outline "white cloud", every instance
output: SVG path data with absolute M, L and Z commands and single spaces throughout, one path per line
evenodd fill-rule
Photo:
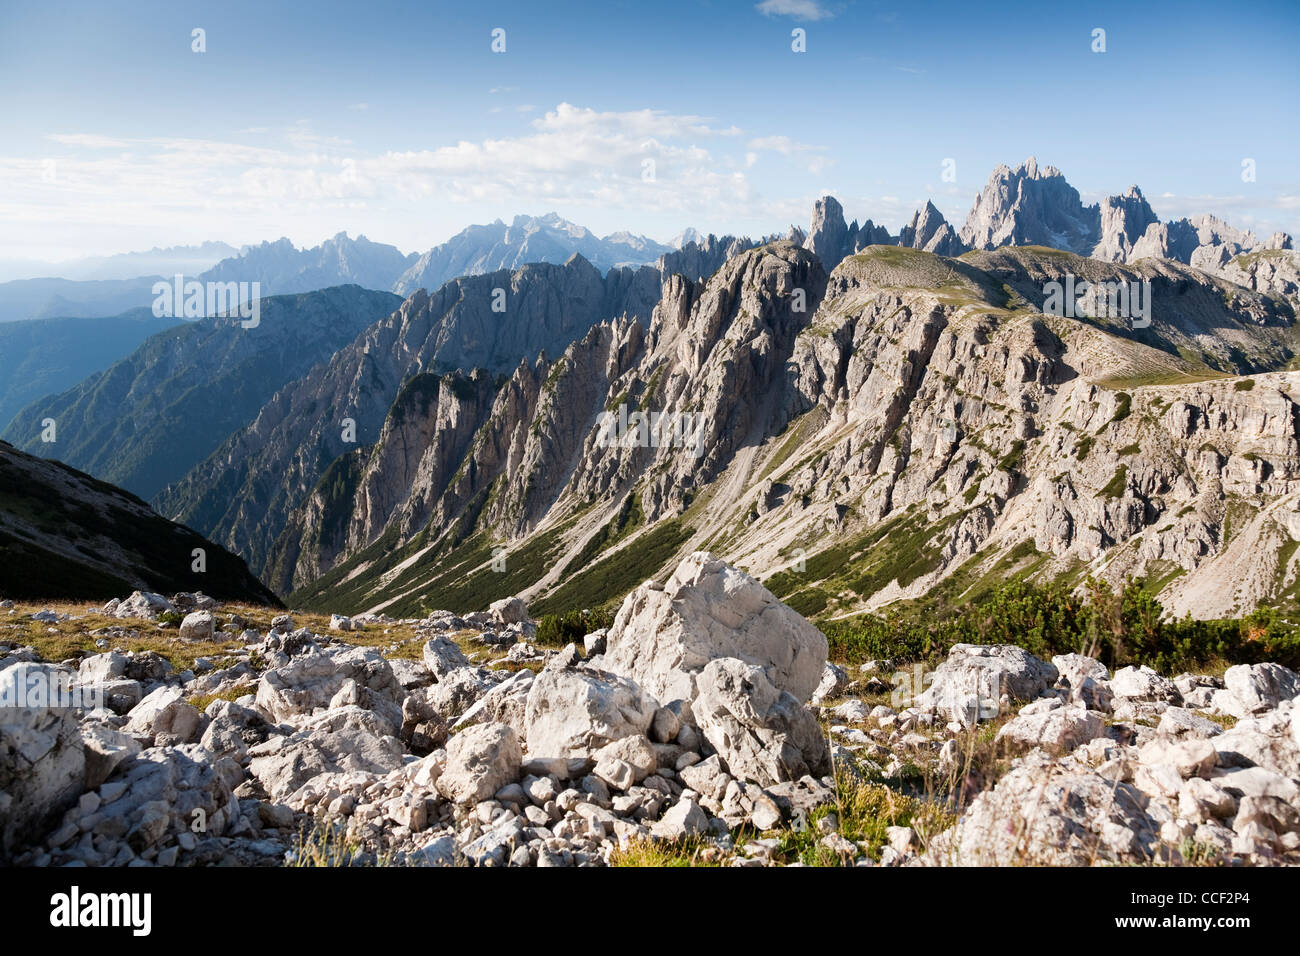
M 563 103 L 529 120 L 512 135 L 450 143 L 425 149 L 372 153 L 344 138 L 321 134 L 305 119 L 281 129 L 248 128 L 223 139 L 144 137 L 114 139 L 90 133 L 62 133 L 49 138 L 59 146 L 53 160 L 0 155 L 0 219 L 12 223 L 25 240 L 65 248 L 68 255 L 120 250 L 122 244 L 194 241 L 208 235 L 307 238 L 314 242 L 345 227 L 365 231 L 379 239 L 425 248 L 471 221 L 481 221 L 486 208 L 526 211 L 569 208 L 576 217 L 592 210 L 628 226 L 671 215 L 706 225 L 759 221 L 784 206 L 759 194 L 746 171 L 757 162 L 759 151 L 745 148 L 744 131 L 706 116 L 657 110 L 601 111 Z M 797 153 L 803 148 L 785 138 L 766 138 L 771 148 Z
M 46 138 L 62 145 L 95 149 L 119 149 L 128 147 L 128 141 L 95 134 L 49 134 Z
M 817 0 L 763 0 L 755 7 L 759 12 L 767 16 L 789 16 L 800 20 L 815 21 L 829 18 L 834 15 Z
M 758 137 L 750 139 L 747 145 L 751 150 L 761 150 L 777 152 L 787 156 L 796 153 L 815 151 L 821 151 L 826 148 L 797 142 L 786 135 L 773 135 L 764 137 Z

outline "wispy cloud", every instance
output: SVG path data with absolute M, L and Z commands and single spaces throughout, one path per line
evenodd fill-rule
M 61 145 L 94 149 L 120 149 L 128 147 L 129 141 L 95 134 L 48 134 L 48 139 Z
M 84 232 L 106 233 L 116 224 L 137 224 L 157 235 L 190 237 L 220 219 L 222 235 L 331 234 L 346 225 L 375 231 L 374 222 L 418 222 L 411 208 L 438 209 L 459 228 L 478 212 L 451 213 L 457 207 L 610 209 L 629 224 L 667 213 L 706 225 L 770 215 L 784 217 L 789 197 L 763 197 L 749 178 L 749 170 L 765 152 L 825 165 L 818 148 L 780 136 L 748 136 L 738 127 L 707 116 L 652 109 L 604 111 L 563 103 L 519 124 L 518 133 L 406 151 L 368 152 L 349 140 L 319 132 L 305 119 L 283 128 L 247 128 L 225 140 L 170 137 L 109 138 L 92 132 L 50 135 L 51 157 L 0 156 L 0 217 L 30 236 L 39 228 L 50 241 L 79 242 Z
M 807 21 L 816 21 L 832 17 L 833 13 L 817 0 L 763 0 L 755 6 L 759 12 L 767 16 L 785 16 Z
M 787 135 L 773 135 L 764 137 L 751 138 L 747 144 L 750 149 L 772 151 L 787 155 L 803 152 L 822 151 L 825 147 L 796 142 Z

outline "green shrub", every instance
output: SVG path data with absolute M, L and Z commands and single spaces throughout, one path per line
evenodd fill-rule
M 595 609 L 573 610 L 557 614 L 547 614 L 538 620 L 536 641 L 540 644 L 551 646 L 562 647 L 570 643 L 581 643 L 584 636 L 590 632 L 611 626 L 613 622 L 613 613 L 603 608 Z
M 1112 668 L 1143 663 L 1167 674 L 1220 663 L 1254 663 L 1273 661 L 1294 668 L 1300 665 L 1300 635 L 1271 609 L 1260 609 L 1241 619 L 1206 621 L 1164 618 L 1164 610 L 1142 579 L 1133 579 L 1116 593 L 1106 583 L 1089 579 L 1082 597 L 1059 585 L 1037 585 L 1018 580 L 997 588 L 983 602 L 912 616 L 893 610 L 885 616 L 871 615 L 822 623 L 834 659 L 855 663 L 884 658 L 906 661 L 941 660 L 955 643 L 1015 644 L 1044 659 L 1060 653 L 1078 652 L 1097 657 Z

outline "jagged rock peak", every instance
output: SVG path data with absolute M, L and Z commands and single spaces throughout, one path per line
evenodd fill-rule
M 926 204 L 914 214 L 910 223 L 901 230 L 898 242 L 901 246 L 919 249 L 940 255 L 951 256 L 959 255 L 966 250 L 955 230 L 931 201 L 927 200 Z
M 998 166 L 975 201 L 960 234 L 961 240 L 970 248 L 991 249 L 1004 245 L 1036 244 L 1087 254 L 1100 238 L 1099 206 L 1084 206 L 1078 193 L 1054 166 L 1039 167 L 1035 157 L 1031 157 L 1014 171 L 1003 165 Z

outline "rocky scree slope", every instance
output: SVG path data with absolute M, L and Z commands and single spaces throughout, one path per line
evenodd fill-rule
M 825 636 L 753 579 L 709 554 L 694 553 L 662 584 L 645 582 L 626 598 L 611 628 L 557 651 L 532 644 L 537 626 L 517 597 L 464 616 L 441 610 L 420 619 L 333 616 L 329 631 L 300 628 L 285 614 L 264 629 L 188 594 L 177 644 L 226 642 L 224 653 L 178 673 L 158 653 L 116 649 L 174 606 L 159 595 L 139 594 L 104 605 L 115 625 L 96 630 L 105 649 L 62 664 L 43 663 L 32 646 L 0 643 L 0 676 L 9 687 L 55 680 L 102 691 L 106 707 L 61 709 L 40 701 L 0 709 L 0 859 L 22 865 L 244 865 L 378 863 L 403 865 L 568 866 L 658 858 L 737 867 L 812 861 L 857 866 L 934 865 L 1294 864 L 1300 861 L 1300 675 L 1272 663 L 1234 666 L 1220 678 L 1187 674 L 1170 679 L 1138 666 L 1115 671 L 1079 653 L 1042 660 L 1013 645 L 956 645 L 920 695 L 911 695 L 887 662 L 873 662 L 854 675 L 828 661 Z M 400 628 L 412 632 L 420 657 L 391 656 L 406 644 L 371 645 Z M 936 795 L 928 808 L 901 792 L 920 773 Z M 999 761 L 971 764 L 976 739 L 988 740 Z M 895 705 L 869 704 L 866 696 L 892 690 Z

